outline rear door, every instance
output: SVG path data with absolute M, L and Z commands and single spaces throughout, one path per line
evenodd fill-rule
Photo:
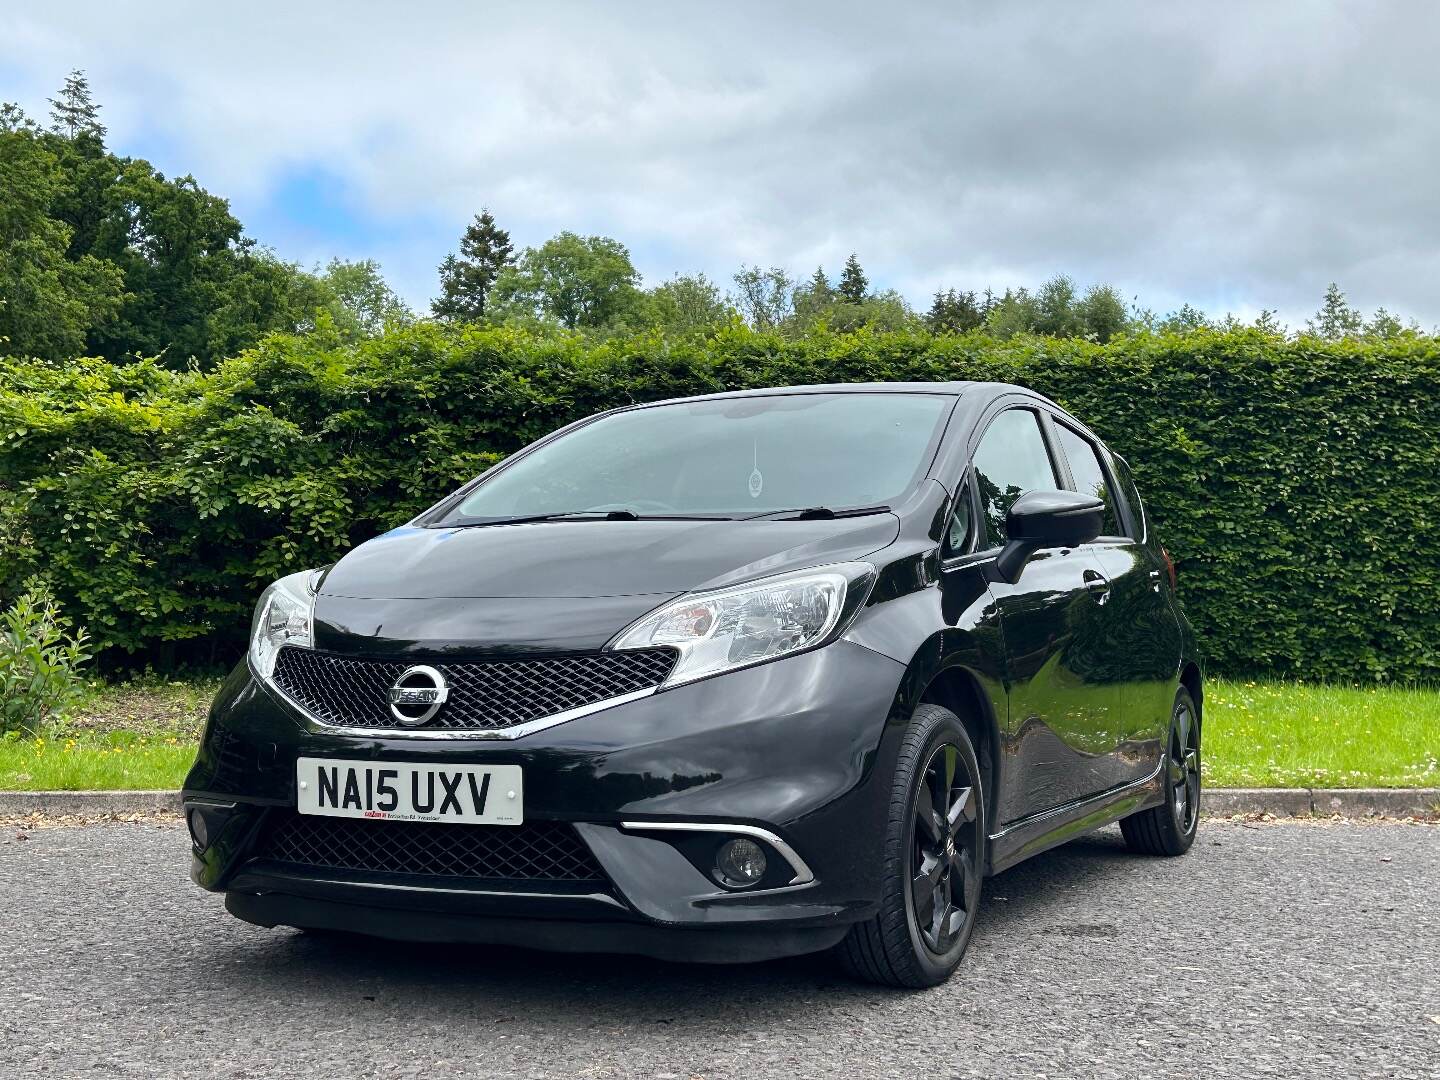
M 1095 659 L 1105 670 L 1105 679 L 1123 685 L 1121 721 L 1111 750 L 1116 782 L 1141 779 L 1153 771 L 1160 757 L 1176 687 L 1181 646 L 1179 625 L 1163 589 L 1162 574 L 1166 572 L 1158 552 L 1146 543 L 1142 510 L 1125 497 L 1126 485 L 1119 481 L 1114 460 L 1100 443 L 1059 416 L 1051 418 L 1055 441 L 1063 456 L 1067 483 L 1075 490 L 1102 498 L 1106 503 L 1106 519 L 1102 534 L 1090 547 L 1098 569 L 1109 585 L 1102 609 L 1104 655 Z
M 1005 649 L 1009 711 L 998 817 L 1001 826 L 1114 785 L 1112 752 L 1121 718 L 1121 683 L 1113 678 L 1104 642 L 1103 581 L 1090 550 L 1083 548 L 1043 548 L 1031 557 L 1015 584 L 992 579 L 990 590 L 999 614 Z M 980 545 L 995 555 L 1005 545 L 1005 515 L 1018 497 L 1031 490 L 1054 490 L 1065 486 L 1039 408 L 1012 404 L 984 420 L 971 457 L 972 485 L 978 496 Z

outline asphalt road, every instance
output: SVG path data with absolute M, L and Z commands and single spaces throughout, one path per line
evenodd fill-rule
M 1130 857 L 1113 831 L 1071 844 L 990 881 L 981 922 L 962 970 L 948 986 L 928 992 L 897 992 L 851 984 L 817 959 L 715 969 L 610 957 L 570 958 L 516 951 L 405 946 L 259 930 L 236 922 L 186 879 L 186 840 L 178 825 L 113 825 L 0 832 L 0 1076 L 257 1076 L 740 1077 L 890 1076 L 1085 1077 L 1440 1077 L 1440 827 L 1205 823 L 1193 853 L 1180 861 Z

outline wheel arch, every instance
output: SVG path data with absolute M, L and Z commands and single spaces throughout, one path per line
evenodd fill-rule
M 1203 733 L 1203 718 L 1204 714 L 1203 697 L 1203 678 L 1198 664 L 1193 661 L 1189 661 L 1182 667 L 1179 682 L 1190 694 L 1196 706 L 1196 722 Z

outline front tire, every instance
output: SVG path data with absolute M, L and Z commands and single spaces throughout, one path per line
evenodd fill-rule
M 884 985 L 921 988 L 942 984 L 958 966 L 973 933 L 985 863 L 985 806 L 978 763 L 968 735 L 956 714 L 935 705 L 919 705 L 902 740 L 893 786 L 882 869 L 880 909 L 874 918 L 853 926 L 838 948 L 842 963 L 855 977 Z
M 1198 830 L 1201 788 L 1200 739 L 1199 712 L 1188 690 L 1181 686 L 1177 692 L 1172 711 L 1163 770 L 1165 799 L 1162 804 L 1122 819 L 1120 825 L 1124 839 L 1132 851 L 1151 855 L 1176 856 L 1185 854 L 1192 845 Z

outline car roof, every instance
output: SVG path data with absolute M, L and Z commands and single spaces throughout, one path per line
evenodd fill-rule
M 1006 383 L 956 380 L 952 381 L 866 382 L 811 384 L 754 388 L 672 398 L 623 406 L 622 410 L 713 400 L 749 397 L 830 393 L 934 394 L 954 397 L 967 396 L 985 401 L 1010 393 L 1028 396 L 1055 407 L 1060 407 L 1044 395 L 1024 386 Z
M 751 389 L 707 395 L 702 397 L 758 396 L 777 394 L 826 393 L 925 393 L 955 396 L 978 384 L 968 381 L 928 382 L 880 382 L 812 384 Z

